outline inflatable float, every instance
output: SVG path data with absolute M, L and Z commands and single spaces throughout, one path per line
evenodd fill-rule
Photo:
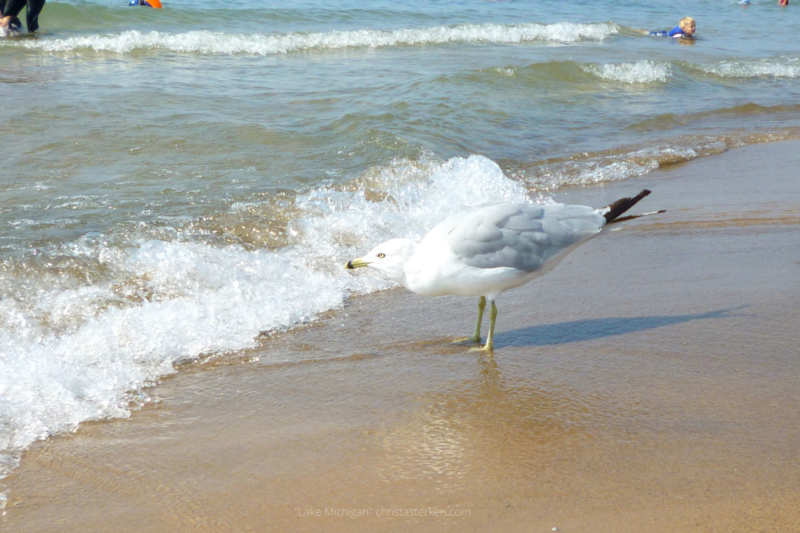
M 130 0 L 129 6 L 133 6 L 138 5 L 152 7 L 152 8 L 161 9 L 162 7 L 160 0 Z

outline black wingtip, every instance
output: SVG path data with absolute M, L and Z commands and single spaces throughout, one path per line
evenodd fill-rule
M 622 198 L 606 207 L 608 210 L 604 215 L 607 224 L 612 222 L 618 219 L 618 217 L 627 211 L 637 203 L 651 193 L 649 189 L 644 189 L 639 194 L 632 198 Z

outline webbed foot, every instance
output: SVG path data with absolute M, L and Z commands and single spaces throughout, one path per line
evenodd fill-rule
M 474 336 L 468 337 L 458 338 L 451 342 L 451 344 L 459 345 L 468 344 L 480 344 L 482 340 L 480 336 L 476 336 L 478 337 Z
M 470 351 L 475 352 L 482 352 L 486 353 L 493 354 L 493 343 L 487 343 L 487 344 L 481 347 L 476 347 L 471 349 Z

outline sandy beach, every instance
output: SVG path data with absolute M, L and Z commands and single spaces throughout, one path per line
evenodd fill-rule
M 11 532 L 470 531 L 537 532 L 800 532 L 800 331 L 800 141 L 749 146 L 654 172 L 644 177 L 557 193 L 558 201 L 600 206 L 648 187 L 654 192 L 634 211 L 669 210 L 664 214 L 623 223 L 586 243 L 545 276 L 500 298 L 494 358 L 449 343 L 473 329 L 476 302 L 466 297 L 422 298 L 400 288 L 357 298 L 313 325 L 265 339 L 258 350 L 192 363 L 148 392 L 152 400 L 129 419 L 86 423 L 75 433 L 34 444 L 8 479 L 9 502 L 0 519 L 0 529 Z

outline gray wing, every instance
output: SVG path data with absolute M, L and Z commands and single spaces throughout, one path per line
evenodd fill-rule
M 479 268 L 509 267 L 528 272 L 541 268 L 547 261 L 581 241 L 599 232 L 606 220 L 592 208 L 584 206 L 571 206 L 556 204 L 542 206 L 530 204 L 504 203 L 480 207 L 447 220 L 434 229 L 439 233 L 447 233 L 446 241 L 464 264 Z

